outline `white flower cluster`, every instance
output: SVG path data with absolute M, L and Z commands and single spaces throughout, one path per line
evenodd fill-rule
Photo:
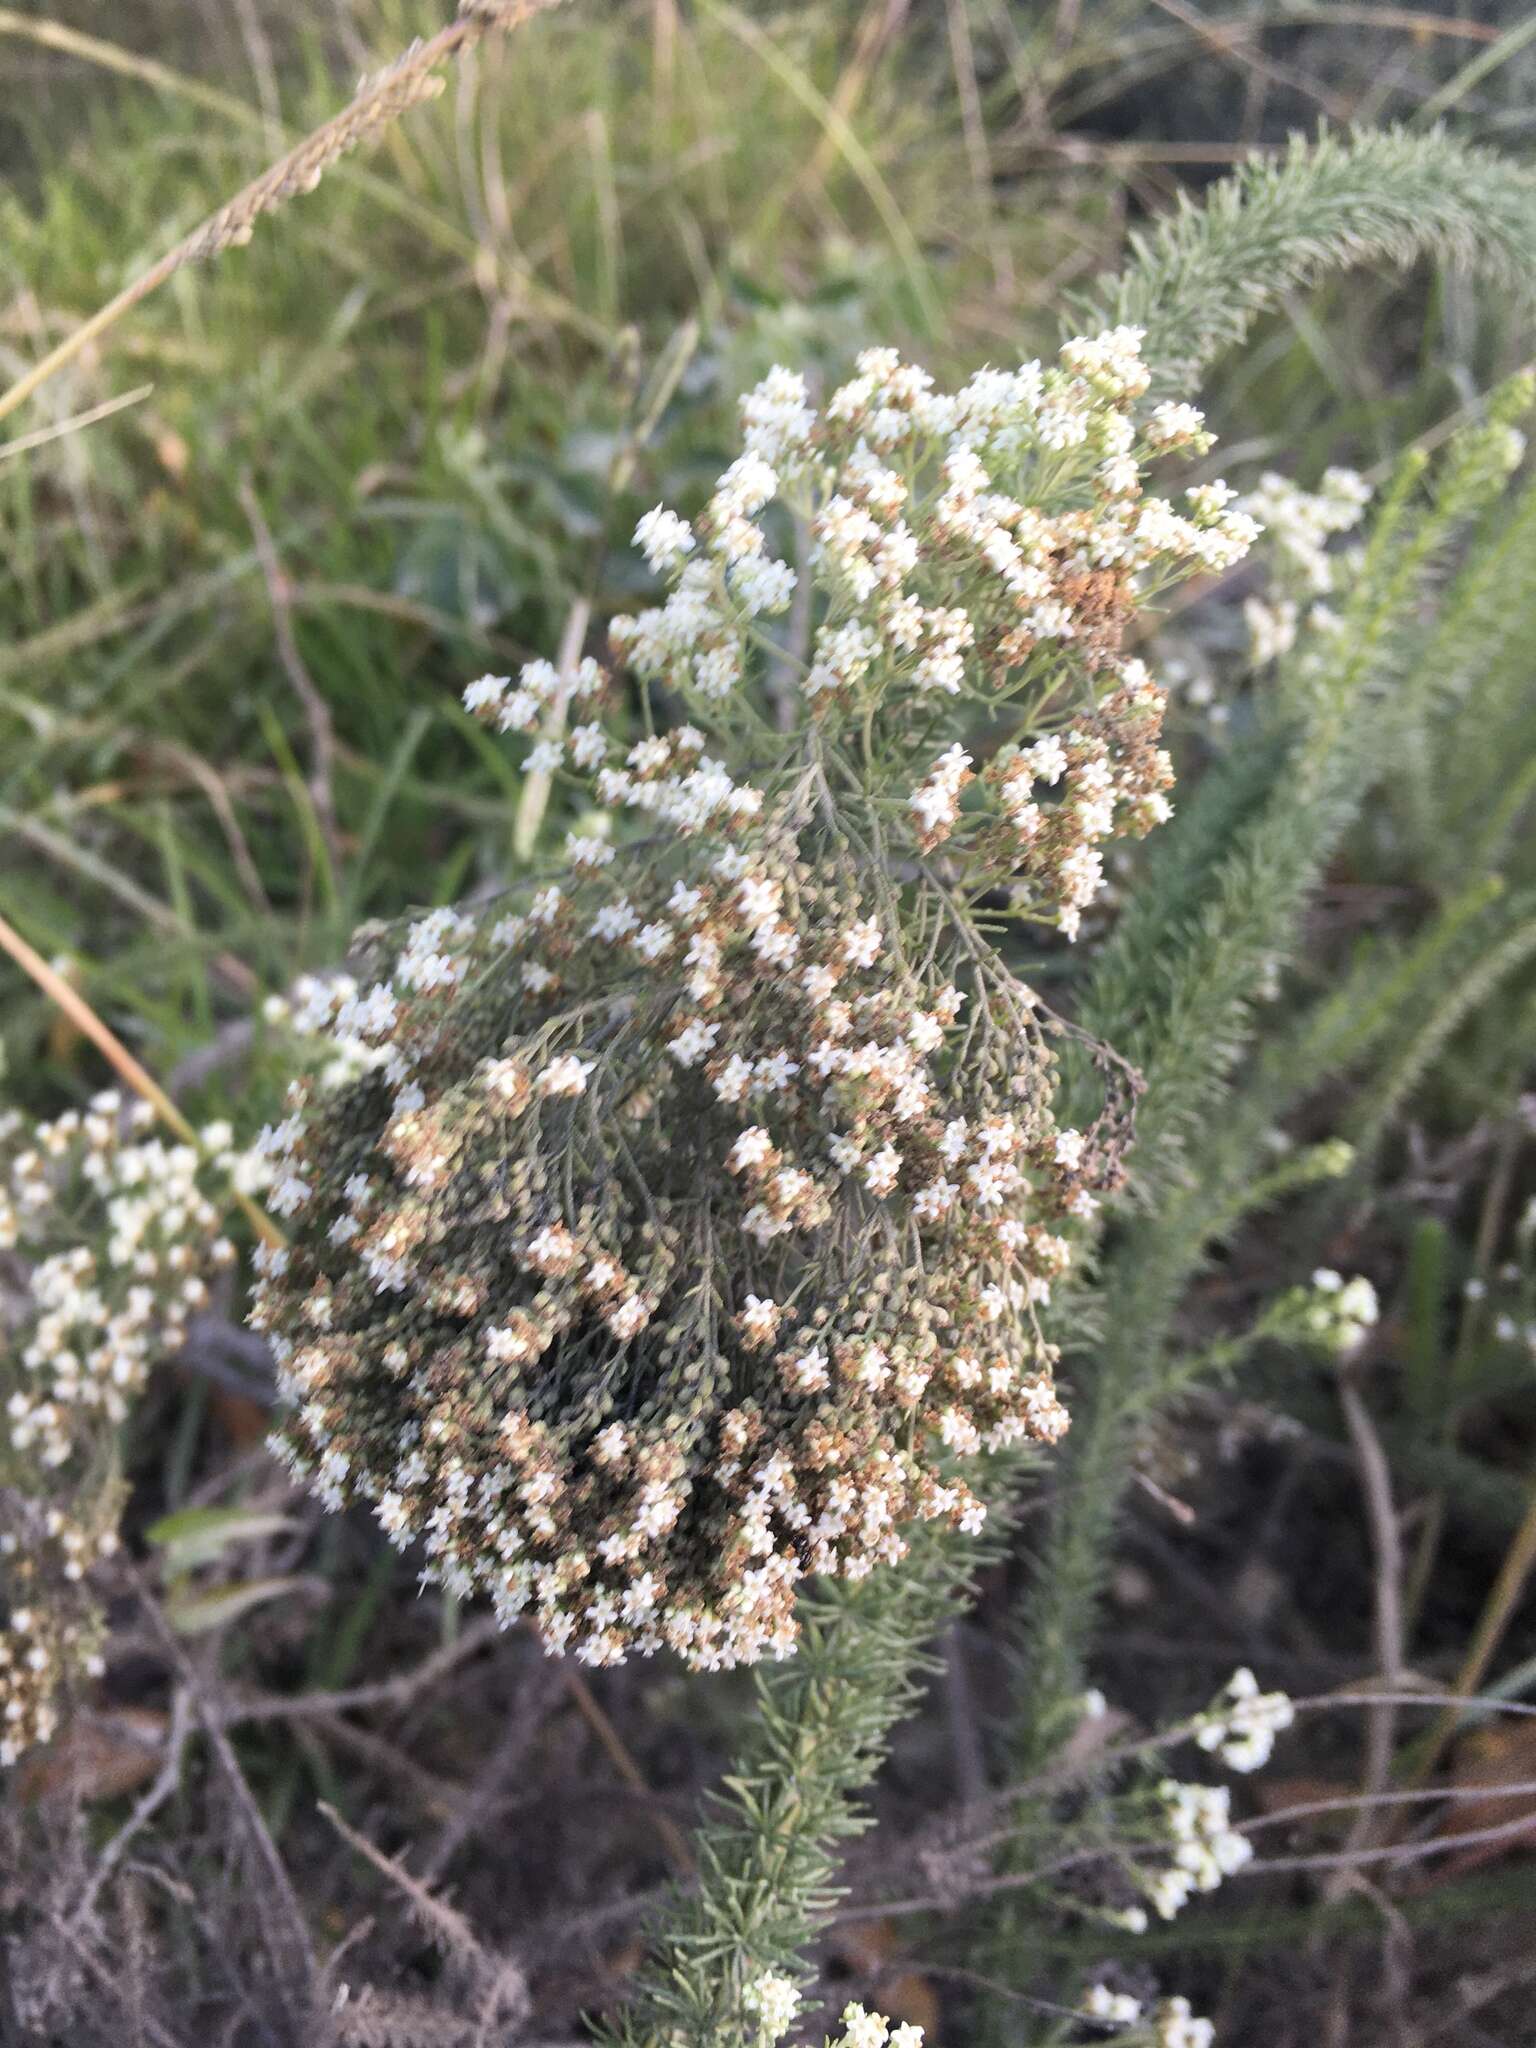
M 1116 665 L 1113 688 L 1100 702 L 1094 718 L 1023 747 L 1008 745 L 998 751 L 983 776 L 997 795 L 1000 815 L 994 828 L 980 837 L 977 849 L 987 866 L 1014 874 L 1014 906 L 1042 919 L 1051 914 L 1067 939 L 1077 939 L 1083 912 L 1101 890 L 1104 878 L 1103 843 L 1124 833 L 1143 833 L 1173 814 L 1166 792 L 1173 782 L 1172 758 L 1156 744 L 1167 696 L 1138 658 Z M 1056 790 L 1056 801 L 1044 800 L 1047 788 Z
M 179 1348 L 189 1316 L 208 1299 L 208 1276 L 234 1259 L 233 1245 L 220 1234 L 220 1210 L 198 1183 L 203 1164 L 224 1175 L 241 1169 L 227 1125 L 203 1132 L 204 1152 L 152 1136 L 153 1112 L 109 1091 L 50 1121 L 29 1123 L 16 1113 L 0 1118 L 0 1244 L 19 1283 L 5 1350 L 4 1432 L 13 1456 L 6 1461 L 10 1483 L 0 1490 L 0 1764 L 8 1764 L 57 1730 L 59 1690 L 73 1678 L 98 1672 L 99 1617 L 83 1583 L 92 1566 L 116 1550 L 115 1493 L 102 1480 L 102 1440 L 126 1417 L 153 1364 Z
M 1229 1768 L 1244 1773 L 1261 1768 L 1270 1759 L 1276 1735 L 1294 1724 L 1294 1705 L 1284 1692 L 1261 1693 L 1252 1670 L 1240 1666 L 1211 1707 L 1197 1719 L 1195 1740 L 1204 1751 L 1216 1753 Z
M 324 1055 L 320 1076 L 323 1086 L 334 1088 L 350 1083 L 383 1061 L 385 1054 L 364 1035 L 381 1023 L 377 1006 L 382 997 L 371 990 L 364 995 L 350 976 L 341 974 L 300 976 L 286 994 L 271 994 L 262 1001 L 262 1021 L 273 1030 L 300 1040 L 322 1042 Z M 302 1064 L 295 1046 L 295 1064 Z
M 1333 615 L 1318 601 L 1332 595 L 1338 586 L 1341 557 L 1328 547 L 1331 540 L 1359 525 L 1372 496 L 1369 484 L 1354 470 L 1334 466 L 1325 473 L 1319 489 L 1311 493 L 1275 472 L 1265 472 L 1255 490 L 1240 499 L 1241 508 L 1261 526 L 1274 559 L 1275 589 L 1266 596 L 1251 596 L 1244 601 L 1244 618 L 1249 630 L 1251 660 L 1261 667 L 1290 653 L 1304 624 L 1326 626 Z
M 1215 2027 L 1209 2019 L 1195 2015 L 1187 1998 L 1176 1996 L 1159 2002 L 1152 2015 L 1154 2048 L 1211 2048 L 1215 2040 Z
M 826 2048 L 922 2048 L 924 2029 L 913 2023 L 894 2024 L 880 2014 L 868 2011 L 861 2004 L 850 2002 L 840 2015 L 843 2032 L 827 2038 Z
M 742 1993 L 742 2003 L 747 2012 L 758 2019 L 758 2048 L 771 2048 L 788 2033 L 800 2011 L 800 1993 L 791 1979 L 770 1971 L 749 1982 Z M 842 2032 L 827 2038 L 826 2048 L 922 2048 L 925 2029 L 912 2023 L 897 2025 L 857 2003 L 848 2003 L 841 2015 Z
M 1115 1992 L 1101 1982 L 1087 1988 L 1077 2008 L 1085 2017 L 1123 2030 L 1136 2028 L 1135 2039 L 1148 2041 L 1150 2048 L 1211 2048 L 1216 2036 L 1211 2021 L 1194 2015 L 1188 1999 L 1181 1997 L 1163 1999 L 1146 2014 L 1141 2001 L 1127 1993 Z
M 467 686 L 463 696 L 466 708 L 504 733 L 539 734 L 525 762 L 530 772 L 552 772 L 565 762 L 567 743 L 559 732 L 570 706 L 597 696 L 607 682 L 602 666 L 590 657 L 579 661 L 567 675 L 546 660 L 536 660 L 522 666 L 515 686 L 510 677 L 485 674 Z M 430 961 L 443 957 L 429 930 L 421 937 L 418 970 L 430 973 Z M 444 936 L 452 935 L 456 915 L 450 909 L 436 913 Z M 573 751 L 579 748 L 583 727 L 577 727 L 570 740 Z M 434 986 L 430 979 L 417 985 Z
M 74 1680 L 99 1676 L 103 1667 L 99 1653 L 100 1617 L 79 1586 L 87 1571 L 118 1548 L 115 1527 L 98 1512 L 89 1523 L 64 1510 L 7 1489 L 0 1493 L 0 1584 L 6 1612 L 0 1622 L 0 1769 L 14 1765 L 29 1749 L 51 1741 L 58 1729 L 60 1693 Z
M 1487 1315 L 1494 1339 L 1500 1344 L 1519 1345 L 1536 1357 L 1536 1254 L 1536 1199 L 1529 1200 L 1515 1226 L 1516 1257 L 1503 1263 L 1492 1275 L 1492 1285 L 1475 1275 L 1464 1286 L 1464 1298 L 1469 1305 L 1487 1302 L 1485 1311 L 1470 1306 L 1467 1313 Z M 1527 1121 L 1536 1122 L 1536 1098 L 1526 1098 Z
M 859 1576 L 905 1554 L 904 1525 L 941 1516 L 973 1529 L 984 1512 L 953 1461 L 1066 1428 L 1038 1315 L 1072 1255 L 1061 1229 L 1116 1184 L 1125 1125 L 1114 1100 L 1088 1131 L 1055 1128 L 1049 1018 L 975 928 L 970 906 L 1004 881 L 1018 907 L 1073 934 L 1101 879 L 1103 842 L 1168 815 L 1161 690 L 1121 643 L 1140 603 L 1172 576 L 1234 560 L 1254 531 L 1218 485 L 1190 493 L 1186 511 L 1141 494 L 1142 463 L 1207 439 L 1187 408 L 1135 415 L 1147 382 L 1134 329 L 1070 342 L 1054 367 L 985 372 L 951 396 L 889 351 L 869 351 L 819 415 L 795 375 L 778 369 L 742 404 L 745 442 L 695 525 L 658 506 L 635 534 L 666 600 L 611 630 L 640 691 L 644 738 L 619 740 L 600 714 L 608 680 L 594 662 L 478 679 L 465 696 L 475 716 L 559 751 L 588 805 L 563 869 L 488 918 L 437 909 L 303 1008 L 337 1035 L 340 1086 L 305 1090 L 263 1141 L 293 1251 L 264 1256 L 254 1320 L 270 1332 L 293 1408 L 285 1454 L 328 1503 L 369 1500 L 394 1541 L 425 1545 L 430 1575 L 534 1619 L 546 1643 L 599 1664 L 666 1646 L 706 1669 L 792 1649 L 795 1586 L 811 1572 Z M 790 514 L 808 535 L 804 659 L 769 623 L 789 605 L 796 577 L 769 545 Z M 962 735 L 1002 715 L 1033 732 L 976 769 Z
M 1252 1859 L 1250 1840 L 1230 1826 L 1230 1795 L 1227 1789 L 1165 1779 L 1156 1787 L 1163 1825 L 1173 1846 L 1173 1862 L 1143 1881 L 1147 1898 L 1162 1919 L 1173 1919 L 1195 1892 L 1210 1892 Z
M 1328 551 L 1329 540 L 1359 524 L 1370 501 L 1372 489 L 1356 471 L 1335 466 L 1327 470 L 1316 493 L 1308 491 L 1276 472 L 1263 473 L 1256 488 L 1241 499 L 1242 508 L 1266 531 L 1267 543 L 1276 549 L 1287 582 L 1297 582 L 1314 596 L 1328 595 L 1335 587 L 1335 561 Z
M 908 806 L 916 822 L 920 849 L 927 853 L 951 835 L 957 823 L 960 793 L 974 778 L 972 758 L 957 741 L 939 757 L 909 799 Z
M 1096 1982 L 1086 1989 L 1079 2003 L 1079 2011 L 1086 2017 L 1121 2027 L 1132 2025 L 1141 2018 L 1143 2008 L 1141 2001 L 1127 1993 L 1113 1991 L 1102 1982 Z
M 1222 483 L 1191 489 L 1184 508 L 1142 494 L 1144 465 L 1173 451 L 1210 445 L 1199 414 L 1187 405 L 1158 405 L 1139 423 L 1134 410 L 1148 383 L 1135 328 L 1067 342 L 1056 366 L 982 371 L 957 393 L 936 392 L 929 376 L 888 349 L 868 349 L 818 417 L 798 375 L 780 367 L 742 404 L 748 451 L 726 471 L 696 528 L 662 506 L 642 518 L 635 536 L 651 567 L 672 585 L 664 605 L 612 622 L 613 645 L 635 673 L 712 715 L 750 683 L 765 653 L 779 672 L 797 664 L 759 622 L 788 608 L 797 574 L 768 550 L 775 504 L 805 524 L 818 603 L 811 647 L 798 675 L 802 702 L 828 730 L 871 720 L 882 703 L 911 703 L 917 731 L 952 732 L 963 708 L 1035 697 L 1034 715 L 1060 732 L 1032 750 L 1010 749 L 987 784 L 997 803 L 962 821 L 959 799 L 974 767 L 958 738 L 938 757 L 908 798 L 912 832 L 925 853 L 965 827 L 950 855 L 1016 877 L 1020 908 L 1076 936 L 1083 909 L 1102 886 L 1101 842 L 1116 832 L 1139 832 L 1167 818 L 1171 766 L 1156 744 L 1165 698 L 1141 664 L 1120 652 L 1127 622 L 1152 593 L 1183 574 L 1231 567 L 1259 530 Z M 605 802 L 628 801 L 624 771 L 614 771 Z M 1081 684 L 1094 692 L 1084 716 Z
M 761 2048 L 770 2048 L 790 2030 L 800 2010 L 800 1993 L 794 1981 L 781 1973 L 766 1972 L 747 1983 L 742 1992 L 742 2004 L 747 2013 L 757 2018 Z
M 11 1446 L 45 1469 L 63 1466 L 94 1434 L 98 1417 L 113 1425 L 123 1421 L 155 1358 L 177 1348 L 189 1314 L 207 1301 L 207 1273 L 232 1262 L 234 1246 L 219 1233 L 220 1212 L 198 1186 L 202 1159 L 189 1145 L 169 1145 L 148 1133 L 154 1112 L 105 1092 L 84 1113 L 72 1111 L 27 1129 L 17 1117 L 0 1136 L 7 1157 L 0 1182 L 0 1247 L 36 1253 L 27 1270 L 27 1316 L 15 1348 L 19 1382 L 6 1396 L 5 1417 Z M 232 1134 L 222 1125 L 204 1134 L 209 1162 L 230 1171 L 234 1164 Z M 79 1213 L 86 1204 L 94 1208 L 88 1224 Z
M 328 1500 L 367 1497 L 397 1542 L 420 1538 L 450 1583 L 486 1586 L 507 1619 L 531 1607 L 547 1642 L 599 1663 L 666 1644 L 697 1664 L 731 1662 L 791 1647 L 793 1586 L 811 1571 L 857 1576 L 904 1553 L 901 1525 L 915 1516 L 978 1525 L 982 1510 L 962 1480 L 938 1476 L 924 1444 L 963 1455 L 1060 1434 L 1066 1423 L 1033 1320 L 1070 1253 L 1046 1220 L 1081 1212 L 1103 1163 L 1097 1139 L 1054 1129 L 1042 1098 L 1047 1060 L 1029 1002 L 1010 984 L 1009 1063 L 993 1083 L 955 1067 L 965 1025 L 966 990 L 914 974 L 897 932 L 859 911 L 831 854 L 815 873 L 765 828 L 683 861 L 615 862 L 574 889 L 538 888 L 525 912 L 392 949 L 392 979 L 347 1007 L 388 1021 L 387 1057 L 353 1087 L 378 1123 L 354 1136 L 325 1095 L 262 1134 L 277 1205 L 300 1225 L 294 1253 L 262 1253 L 258 1305 L 298 1407 L 288 1453 Z M 572 1411 L 581 1439 L 550 1406 L 562 1372 L 590 1351 L 602 1385 L 666 1362 L 653 1391 Z M 439 1365 L 465 1345 L 485 1366 L 475 1405 L 496 1388 L 496 1410 L 471 1429 Z M 512 1036 L 505 1006 L 470 1013 L 448 1062 L 442 1050 L 461 987 L 487 991 L 512 981 L 525 1018 Z M 495 1239 L 461 1257 L 459 1216 L 471 1186 L 496 1186 Z M 570 1145 L 583 1202 L 557 1199 L 547 1163 Z M 426 944 L 447 948 L 429 989 L 412 980 Z M 676 755 L 662 746 L 635 770 L 664 780 Z M 828 1293 L 817 1262 L 851 1230 Z M 699 1260 L 720 1273 L 717 1298 L 698 1298 Z M 347 1387 L 378 1370 L 383 1383 L 361 1404 Z M 705 1404 L 704 1369 L 721 1377 Z
M 1371 1281 L 1359 1274 L 1347 1280 L 1334 1269 L 1322 1268 L 1313 1273 L 1310 1289 L 1295 1289 L 1285 1304 L 1303 1336 L 1342 1357 L 1355 1351 L 1379 1321 L 1379 1301 Z

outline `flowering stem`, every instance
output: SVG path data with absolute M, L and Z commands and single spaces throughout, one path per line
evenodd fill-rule
M 548 805 L 553 779 L 550 770 L 541 769 L 527 775 L 518 805 L 513 828 L 513 853 L 519 864 L 526 864 L 533 853 Z M 591 600 L 581 596 L 570 606 L 561 638 L 556 666 L 563 679 L 570 680 L 578 664 L 591 617 Z M 566 722 L 567 700 L 562 696 L 548 712 L 540 737 L 560 739 Z
M 790 1968 L 830 1906 L 836 1843 L 868 1825 L 854 1802 L 879 1763 L 891 1729 L 909 1708 L 929 1660 L 927 1647 L 975 1564 L 975 1544 L 921 1530 L 907 1563 L 856 1586 L 826 1584 L 810 1599 L 798 1654 L 760 1679 L 746 1754 L 737 1759 L 697 1844 L 699 1875 L 695 1889 L 677 1898 L 638 1982 L 638 1997 L 603 2038 L 615 2048 L 733 2048 L 757 2038 L 741 1997 L 762 1970 Z

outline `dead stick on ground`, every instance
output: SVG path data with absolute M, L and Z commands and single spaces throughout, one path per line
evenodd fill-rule
M 190 1731 L 191 1700 L 184 1687 L 173 1691 L 171 1716 L 166 1739 L 165 1753 L 157 1775 L 115 1834 L 110 1837 L 96 1858 L 78 1901 L 66 1922 L 71 1927 L 81 1926 L 90 1914 L 102 1888 L 132 1842 L 178 1788 L 183 1757 Z
M 480 2002 L 480 2027 L 472 2037 L 478 2041 L 490 2039 L 489 2025 L 510 2020 L 517 2035 L 531 2010 L 526 1974 L 518 1961 L 493 1951 L 480 1941 L 467 1919 L 410 1872 L 399 1860 L 389 1857 L 347 1823 L 331 1804 L 320 1800 L 317 1808 L 343 1840 L 405 1896 L 423 1929 L 435 1937 L 443 1950 L 473 1970 Z
M 0 461 L 8 460 L 89 428 L 142 401 L 152 393 L 154 385 L 144 384 L 72 416 L 0 444 Z
M 254 1722 L 314 1716 L 330 1717 L 361 1710 L 407 1706 L 442 1677 L 492 1642 L 500 1632 L 500 1624 L 489 1614 L 470 1623 L 454 1640 L 433 1652 L 418 1665 L 392 1677 L 341 1690 L 304 1692 L 288 1695 L 226 1696 L 221 1706 L 221 1725 L 228 1727 Z

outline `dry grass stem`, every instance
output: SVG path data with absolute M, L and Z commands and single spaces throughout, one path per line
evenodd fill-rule
M 303 659 L 293 627 L 292 587 L 284 569 L 273 537 L 248 475 L 239 482 L 240 502 L 250 524 L 269 599 L 279 657 L 304 714 L 310 737 L 310 771 L 308 787 L 315 818 L 334 872 L 340 869 L 341 847 L 334 799 L 333 774 L 336 749 L 335 733 L 329 707 Z
M 0 462 L 39 448 L 96 424 L 141 402 L 151 394 L 153 385 L 144 384 L 66 419 L 0 444 Z
M 1358 1384 L 1353 1361 L 1346 1362 L 1339 1373 L 1339 1398 L 1360 1475 L 1374 1563 L 1373 1624 L 1377 1674 L 1389 1687 L 1400 1682 L 1403 1669 L 1403 1550 L 1392 1490 L 1392 1471 Z M 1391 1773 L 1398 1710 L 1388 1697 L 1369 1713 L 1366 1731 L 1366 1762 L 1362 1792 L 1367 1801 L 1386 1790 Z M 1362 1802 L 1345 1848 L 1351 1855 L 1367 1847 L 1376 1826 L 1373 1806 Z M 1346 1872 L 1353 1864 L 1343 1863 L 1337 1867 Z
M 634 1758 L 579 1672 L 568 1666 L 562 1673 L 566 1689 L 575 1705 L 595 1734 L 622 1777 L 640 1796 L 666 1849 L 669 1859 L 679 1874 L 689 1876 L 695 1872 L 696 1864 L 685 1836 L 661 1806 Z
M 314 190 L 327 169 L 411 108 L 441 91 L 440 67 L 495 29 L 511 31 L 535 15 L 560 4 L 562 0 L 472 0 L 458 18 L 367 81 L 347 107 L 292 148 L 86 320 L 0 396 L 0 420 L 29 400 L 53 375 L 76 359 L 97 339 L 188 264 L 212 258 L 250 240 L 257 220 L 296 196 Z

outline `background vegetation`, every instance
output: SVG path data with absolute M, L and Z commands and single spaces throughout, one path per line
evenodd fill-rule
M 1171 616 L 1153 656 L 1175 688 L 1182 820 L 1116 879 L 1129 909 L 1098 947 L 1029 966 L 1148 1075 L 1136 1193 L 1078 1310 L 1072 1444 L 1026 1479 L 1006 1542 L 912 1578 L 903 1609 L 825 1603 L 787 1686 L 633 1666 L 583 1681 L 416 1584 L 374 1530 L 295 1498 L 263 1451 L 268 1369 L 230 1297 L 158 1376 L 129 1428 L 127 1538 L 107 1676 L 52 1750 L 16 1776 L 4 1820 L 0 2000 L 46 1998 L 45 2041 L 311 2041 L 318 2009 L 353 2041 L 589 2040 L 596 2014 L 669 2010 L 644 1934 L 669 1879 L 702 1903 L 677 1955 L 743 1940 L 728 1809 L 698 1855 L 690 1825 L 745 1736 L 749 1792 L 785 1724 L 836 1758 L 793 1881 L 816 1906 L 820 1851 L 912 1693 L 831 1910 L 752 1931 L 765 1956 L 809 1931 L 821 1995 L 864 1997 L 950 2044 L 1078 2038 L 1058 2013 L 1094 1978 L 1184 1991 L 1229 2041 L 1516 2043 L 1528 2029 L 1536 1722 L 1443 1699 L 1536 1700 L 1533 1151 L 1536 495 L 1476 487 L 1482 399 L 1530 355 L 1528 300 L 1453 235 L 1427 260 L 1288 291 L 1202 381 L 1230 478 L 1357 464 L 1388 502 L 1327 688 L 1297 664 L 1239 687 L 1242 577 Z M 356 923 L 491 887 L 522 857 L 519 778 L 458 708 L 465 678 L 554 648 L 578 605 L 600 618 L 635 595 L 634 518 L 659 498 L 689 506 L 729 455 L 735 392 L 780 358 L 835 376 L 867 340 L 891 339 L 945 376 L 1048 348 L 1136 231 L 1296 132 L 1397 122 L 1529 153 L 1536 22 L 1521 10 L 828 0 L 801 9 L 643 0 L 564 9 L 476 50 L 423 107 L 214 264 L 190 268 L 0 428 L 0 909 L 201 1121 L 254 1126 L 279 1097 L 284 1052 L 261 1003 L 341 958 Z M 0 384 L 8 382 L 441 14 L 419 1 L 132 0 L 104 30 L 94 7 L 0 10 Z M 1242 1880 L 1131 1943 L 1024 1884 L 1046 1843 L 1095 1841 L 1100 1793 L 1059 1766 L 1202 1706 L 1236 1664 L 1318 1699 L 1245 1810 L 1331 1809 L 1256 1828 Z M 81 1100 L 106 1078 L 95 1051 L 21 973 L 2 968 L 0 1022 L 9 1095 L 37 1112 Z M 1321 1265 L 1371 1275 L 1385 1320 L 1347 1372 L 1269 1331 L 1272 1304 Z M 1134 269 L 1148 309 L 1180 265 L 1173 243 Z M 732 2039 L 686 1997 L 670 2014 L 688 2042 Z M 1237 270 L 1218 273 L 1209 329 L 1245 305 Z M 1426 1786 L 1464 1795 L 1395 1809 L 1352 1800 Z M 1073 1706 L 1091 1684 L 1113 1704 L 1102 1724 Z M 1372 1692 L 1426 1700 L 1385 1721 Z

